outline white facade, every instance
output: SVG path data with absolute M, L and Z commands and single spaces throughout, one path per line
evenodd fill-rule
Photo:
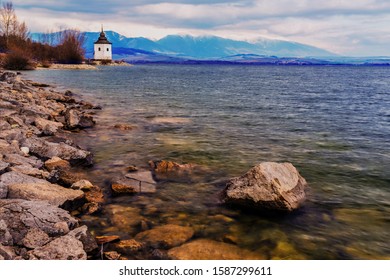
M 112 60 L 112 46 L 111 44 L 107 44 L 95 43 L 94 46 L 94 59 L 97 60 Z

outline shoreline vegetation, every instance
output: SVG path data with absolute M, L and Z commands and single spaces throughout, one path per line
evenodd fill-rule
M 45 259 L 49 260 L 124 259 L 233 259 L 267 259 L 264 253 L 243 249 L 231 243 L 199 238 L 192 227 L 173 224 L 164 224 L 151 227 L 141 221 L 140 230 L 132 239 L 121 240 L 120 236 L 93 236 L 86 225 L 82 224 L 78 218 L 84 215 L 93 215 L 98 216 L 110 196 L 125 195 L 129 196 L 144 193 L 154 194 L 158 190 L 158 182 L 175 178 L 185 178 L 202 167 L 192 164 L 180 164 L 163 160 L 149 162 L 150 170 L 140 170 L 136 167 L 130 168 L 125 176 L 112 178 L 109 189 L 104 186 L 97 186 L 86 180 L 89 167 L 93 165 L 93 155 L 88 151 L 78 146 L 73 136 L 82 130 L 95 127 L 94 115 L 103 108 L 78 99 L 71 91 L 61 92 L 55 91 L 51 86 L 23 79 L 16 72 L 0 71 L 0 255 L 0 259 L 11 260 L 22 260 Z M 275 213 L 287 213 L 299 208 L 305 199 L 306 180 L 299 175 L 295 167 L 288 163 L 261 163 L 240 177 L 230 179 L 220 195 L 221 202 L 229 206 L 248 208 Z M 126 130 L 130 128 L 124 124 L 117 124 L 113 129 Z M 130 219 L 119 214 L 115 219 Z
M 0 67 L 9 70 L 34 70 L 40 65 L 47 68 L 55 64 L 82 65 L 85 60 L 85 51 L 83 46 L 85 41 L 85 37 L 80 31 L 73 29 L 62 30 L 57 32 L 55 36 L 44 34 L 39 42 L 33 41 L 30 37 L 29 30 L 25 22 L 20 22 L 17 16 L 12 2 L 3 2 L 0 8 Z M 77 66 L 68 66 L 72 68 Z

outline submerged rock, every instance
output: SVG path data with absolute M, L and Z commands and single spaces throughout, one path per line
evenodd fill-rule
M 266 162 L 258 165 L 251 169 L 244 175 L 240 177 L 231 179 L 227 184 L 225 189 L 222 194 L 222 199 L 224 203 L 231 204 L 247 208 L 252 208 L 264 210 L 292 211 L 300 207 L 305 199 L 305 188 L 308 186 L 305 180 L 291 163 L 282 163 Z
M 114 194 L 118 195 L 123 194 L 148 193 L 152 193 L 156 192 L 156 183 L 154 180 L 150 171 L 140 171 L 136 172 L 130 173 L 124 177 L 118 178 L 113 181 L 111 185 L 112 190 Z
M 139 251 L 144 248 L 144 244 L 133 239 L 129 239 L 131 240 L 123 240 L 115 244 L 115 246 L 116 250 L 122 253 L 127 254 L 131 254 L 136 252 Z
M 115 235 L 116 236 L 96 236 L 95 238 L 98 245 L 99 243 L 99 245 L 108 243 L 117 242 L 120 240 L 120 237 Z
M 160 248 L 167 249 L 178 246 L 182 244 L 191 239 L 194 234 L 194 230 L 190 227 L 185 227 L 171 224 L 173 225 L 165 225 L 156 227 L 150 230 L 145 231 L 138 234 L 135 237 L 136 240 L 144 242 L 148 245 L 154 248 Z
M 204 239 L 200 239 L 185 244 L 179 247 L 173 248 L 168 251 L 168 255 L 171 259 L 180 260 L 259 260 L 266 259 L 260 255 L 244 249 L 242 249 L 234 245 L 216 241 Z
M 115 251 L 110 251 L 108 252 L 104 252 L 104 255 L 105 259 L 110 260 L 120 260 L 121 258 L 121 254 Z
M 117 124 L 113 126 L 115 127 L 113 128 L 123 131 L 133 130 L 135 127 L 131 125 L 125 124 Z
M 191 180 L 192 176 L 197 172 L 201 171 L 202 167 L 192 164 L 180 164 L 175 162 L 169 161 L 161 160 L 159 161 L 150 161 L 149 164 L 156 180 L 182 181 L 186 181 Z
M 131 234 L 139 231 L 140 224 L 144 219 L 141 215 L 140 209 L 135 207 L 128 207 L 117 205 L 112 204 L 105 206 L 105 212 L 109 215 L 111 224 L 115 227 L 119 229 L 127 232 Z

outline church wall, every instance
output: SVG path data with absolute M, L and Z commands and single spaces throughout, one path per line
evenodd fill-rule
M 99 60 L 112 60 L 112 45 L 110 44 L 95 44 L 94 47 L 94 59 Z

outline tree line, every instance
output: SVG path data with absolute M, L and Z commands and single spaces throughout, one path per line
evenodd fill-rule
M 20 22 L 17 17 L 15 9 L 12 2 L 3 2 L 0 8 L 0 64 L 4 69 L 17 70 L 33 69 L 39 64 L 45 67 L 53 63 L 78 64 L 84 60 L 84 46 L 85 38 L 82 33 L 76 30 L 64 30 L 51 34 L 47 33 L 40 38 L 39 42 L 34 42 L 30 37 L 30 33 L 25 22 Z

